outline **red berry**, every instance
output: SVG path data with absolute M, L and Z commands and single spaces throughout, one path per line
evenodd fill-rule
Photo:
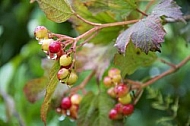
M 115 106 L 115 109 L 120 113 L 122 113 L 123 109 L 123 105 L 121 103 L 117 103 Z
M 129 87 L 125 84 L 120 84 L 116 86 L 115 85 L 114 91 L 118 98 L 119 97 L 124 97 L 129 91 Z
M 49 47 L 49 51 L 52 53 L 56 53 L 60 52 L 61 48 L 61 43 L 57 41 L 53 41 L 55 42 L 50 43 Z
M 65 109 L 69 109 L 72 105 L 71 101 L 69 97 L 64 97 L 61 102 L 61 108 L 67 110 Z
M 113 120 L 114 120 L 119 118 L 119 114 L 117 110 L 115 109 L 111 109 L 109 113 L 109 118 Z
M 134 108 L 133 104 L 128 104 L 123 106 L 123 111 L 121 112 L 125 115 L 129 115 L 133 113 L 134 109 Z

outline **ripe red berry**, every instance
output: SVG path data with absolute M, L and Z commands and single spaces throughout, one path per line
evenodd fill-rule
M 121 103 L 117 103 L 114 108 L 120 113 L 122 113 L 123 109 L 123 105 Z
M 128 105 L 124 105 L 123 108 L 122 113 L 125 115 L 129 115 L 133 113 L 134 109 L 134 108 L 133 104 L 126 104 Z
M 109 113 L 109 118 L 113 120 L 118 119 L 119 119 L 119 115 L 120 116 L 117 110 L 115 109 L 111 109 Z
M 65 109 L 69 109 L 72 105 L 71 101 L 69 97 L 64 97 L 61 102 L 61 108 L 67 110 Z
M 115 85 L 114 91 L 118 98 L 119 97 L 124 97 L 129 91 L 129 87 L 125 84 L 120 84 L 116 86 Z
M 49 51 L 52 53 L 56 53 L 60 52 L 61 48 L 61 43 L 57 41 L 55 41 L 49 44 Z

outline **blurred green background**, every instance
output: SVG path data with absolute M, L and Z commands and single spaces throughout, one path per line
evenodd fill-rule
M 0 126 L 17 126 L 21 125 L 26 126 L 41 126 L 43 124 L 40 118 L 40 108 L 42 100 L 33 104 L 29 103 L 23 93 L 23 88 L 27 81 L 33 78 L 41 77 L 44 72 L 41 66 L 41 59 L 45 57 L 45 55 L 41 50 L 41 48 L 38 44 L 33 35 L 34 28 L 39 25 L 45 26 L 53 32 L 73 36 L 75 36 L 75 33 L 70 22 L 66 22 L 58 24 L 47 19 L 36 3 L 30 5 L 29 0 L 1 0 L 0 5 Z M 173 122 L 174 126 L 176 124 L 184 126 L 190 122 L 190 108 L 189 110 L 190 102 L 190 62 L 187 65 L 181 68 L 178 72 L 163 79 L 155 83 L 152 87 L 155 89 L 160 89 L 164 96 L 170 95 L 174 99 L 179 98 L 179 106 L 178 115 Z M 190 21 L 187 24 L 181 23 L 174 23 L 165 25 L 167 33 L 166 40 L 162 45 L 162 53 L 157 55 L 166 60 L 177 64 L 187 56 L 190 55 L 189 40 L 190 42 Z M 152 100 L 145 99 L 149 93 L 145 92 L 136 107 L 135 113 L 129 118 L 126 124 L 130 126 L 151 126 L 155 124 L 155 121 L 161 117 L 173 115 L 169 112 L 157 110 L 151 107 Z M 135 80 L 139 80 L 143 79 L 144 75 L 151 76 L 161 73 L 169 68 L 166 64 L 155 63 L 151 68 L 141 68 L 132 75 L 128 77 Z M 51 111 L 48 118 L 48 125 L 51 126 L 67 125 L 66 126 L 74 125 L 76 124 L 68 119 L 59 122 L 59 115 Z M 190 2 L 187 0 L 178 0 L 177 2 L 182 8 L 182 10 L 185 15 L 190 14 Z

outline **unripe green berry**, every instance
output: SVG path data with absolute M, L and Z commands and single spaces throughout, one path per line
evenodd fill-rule
M 46 39 L 48 39 L 48 29 L 46 27 L 42 26 L 37 26 L 34 31 L 34 34 L 37 40 Z
M 123 97 L 118 98 L 118 101 L 122 104 L 124 105 L 127 104 L 131 103 L 132 99 L 130 95 L 130 93 L 129 93 Z
M 72 62 L 72 57 L 71 56 L 67 56 L 66 54 L 61 56 L 59 62 L 61 67 L 62 66 L 69 66 Z
M 115 68 L 111 68 L 108 72 L 108 76 L 112 78 L 112 77 L 116 75 L 120 75 L 121 73 L 121 71 L 119 69 Z
M 112 78 L 112 82 L 117 84 L 118 83 L 122 82 L 121 81 L 121 77 L 122 78 L 120 74 L 116 75 L 115 74 Z
M 76 82 L 78 79 L 78 77 L 76 73 L 75 72 L 71 72 L 67 80 L 67 84 L 69 85 L 73 85 L 75 82 L 76 84 Z

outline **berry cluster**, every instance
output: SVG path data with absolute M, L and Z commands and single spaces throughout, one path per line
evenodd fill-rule
M 79 107 L 79 105 L 82 99 L 81 95 L 77 94 L 73 94 L 73 95 L 69 97 L 69 96 L 62 98 L 61 103 L 59 108 L 57 108 L 57 112 L 62 114 L 62 115 L 70 117 L 72 119 L 77 119 L 77 115 Z
M 117 103 L 114 108 L 110 110 L 109 114 L 109 118 L 112 119 L 120 119 L 124 117 L 124 116 L 128 116 L 133 113 L 134 109 L 134 105 L 132 103 L 132 99 L 130 93 L 130 86 L 124 83 L 122 83 L 122 79 L 120 70 L 115 68 L 113 68 L 108 71 L 108 76 L 104 77 L 103 84 L 104 82 L 105 87 L 110 88 L 107 91 L 107 92 L 109 95 L 117 100 Z
M 57 74 L 57 78 L 61 81 L 59 82 L 65 83 L 69 85 L 71 85 L 75 83 L 77 81 L 78 77 L 76 73 L 74 71 L 72 67 L 73 61 L 73 60 L 70 54 L 69 55 L 65 49 L 65 46 L 61 40 L 59 39 L 55 39 L 57 40 L 52 39 L 52 37 L 50 37 L 50 33 L 47 28 L 46 28 L 43 26 L 37 26 L 35 29 L 34 34 L 36 38 L 39 42 L 41 45 L 42 50 L 46 53 L 47 57 L 54 60 L 59 60 L 60 68 L 60 69 Z

